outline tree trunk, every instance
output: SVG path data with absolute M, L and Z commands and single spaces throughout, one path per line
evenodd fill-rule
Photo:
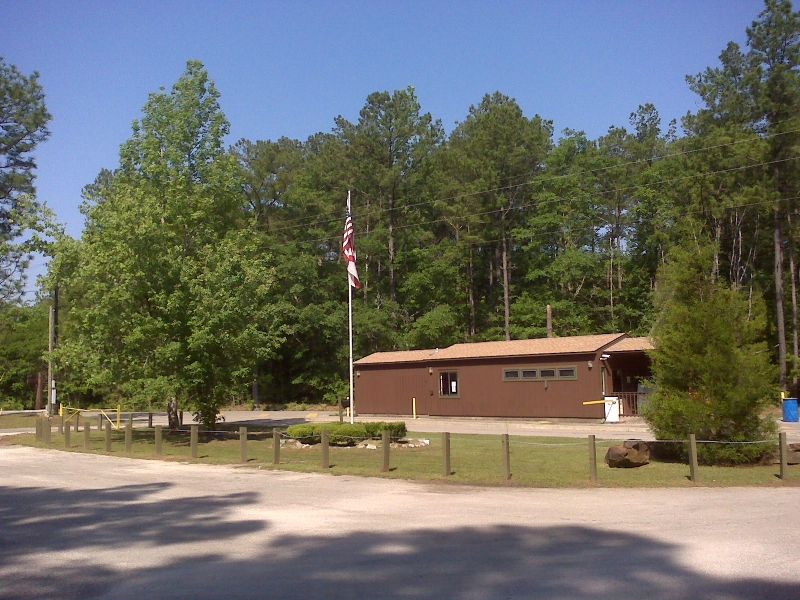
M 774 210 L 774 272 L 776 300 L 776 325 L 778 340 L 779 357 L 780 379 L 780 385 L 782 390 L 786 390 L 787 378 L 787 355 L 785 325 L 784 306 L 783 265 L 783 248 L 782 243 L 783 239 L 781 218 L 779 207 L 776 206 Z
M 798 348 L 799 342 L 798 335 L 798 315 L 797 294 L 795 265 L 794 240 L 793 231 L 791 227 L 791 221 L 789 221 L 789 257 L 791 276 L 792 324 L 793 343 L 792 380 L 792 396 L 797 395 L 798 379 L 795 373 L 798 362 Z
M 180 425 L 178 413 L 178 407 L 177 398 L 174 396 L 169 398 L 167 404 L 167 408 L 168 424 L 170 429 L 179 429 Z
M 470 338 L 474 338 L 476 331 L 476 309 L 474 284 L 473 267 L 473 250 L 471 245 L 469 250 L 468 271 L 468 284 L 469 306 L 470 321 L 469 326 L 469 334 Z
M 369 273 L 370 259 L 370 255 L 365 253 L 364 256 L 364 265 L 359 277 L 361 284 L 361 288 L 363 295 L 363 300 L 365 307 L 368 303 Z M 365 202 L 365 217 L 364 222 L 365 230 L 364 237 L 368 237 L 370 232 L 370 222 L 369 215 L 371 204 L 369 197 L 366 197 Z
M 395 200 L 393 196 L 390 199 L 389 215 L 388 238 L 389 268 L 390 298 L 392 305 L 392 315 L 395 316 L 396 296 L 395 261 L 394 227 L 395 229 Z
M 510 302 L 509 283 L 508 244 L 505 226 L 505 212 L 502 215 L 502 254 L 501 258 L 502 262 L 503 287 L 504 305 L 505 340 L 510 340 Z
M 44 392 L 46 377 L 46 373 L 41 371 L 37 373 L 37 383 L 35 401 L 35 410 L 41 410 L 45 408 L 44 397 Z
M 496 247 L 492 249 L 492 253 L 490 253 L 488 257 L 489 261 L 489 289 L 491 290 L 494 286 L 495 261 L 494 258 L 497 253 Z
M 715 219 L 715 243 L 713 253 L 712 277 L 715 281 L 719 278 L 720 262 L 720 252 L 722 232 L 722 226 L 719 219 Z
M 260 407 L 261 401 L 260 387 L 259 380 L 260 371 L 258 365 L 253 369 L 252 392 L 252 398 L 254 405 Z
M 609 277 L 610 306 L 610 314 L 612 326 L 614 325 L 614 296 L 613 287 L 614 265 L 614 252 L 613 237 L 610 241 L 610 254 Z

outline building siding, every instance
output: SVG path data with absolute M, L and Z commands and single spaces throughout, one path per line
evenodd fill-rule
M 600 399 L 602 395 L 602 368 L 598 353 L 550 356 L 469 359 L 423 363 L 377 364 L 356 366 L 355 395 L 356 412 L 367 414 L 412 414 L 412 397 L 417 399 L 417 414 L 436 416 L 466 416 L 550 418 L 566 417 L 585 418 L 603 418 L 603 405 L 584 406 L 583 402 Z M 543 367 L 576 367 L 577 379 L 571 380 L 526 381 L 503 381 L 503 369 L 522 366 Z M 459 375 L 459 398 L 439 397 L 439 373 L 443 371 L 457 371 Z M 610 390 L 610 377 L 605 381 Z

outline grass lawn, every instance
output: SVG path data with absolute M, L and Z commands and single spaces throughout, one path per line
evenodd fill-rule
M 41 415 L 27 414 L 0 414 L 0 429 L 5 430 L 10 429 L 31 428 L 35 428 L 35 418 Z
M 539 438 L 511 436 L 511 481 L 504 480 L 501 436 L 451 434 L 451 476 L 444 477 L 441 434 L 409 433 L 409 437 L 430 439 L 430 446 L 420 448 L 391 448 L 389 473 L 381 473 L 382 451 L 330 446 L 330 473 L 495 486 L 590 487 L 588 447 L 586 440 L 573 438 Z M 240 441 L 236 438 L 226 439 L 222 436 L 200 436 L 197 459 L 190 459 L 190 437 L 188 431 L 177 433 L 163 430 L 163 457 L 156 456 L 153 429 L 133 429 L 131 456 L 144 459 L 174 460 L 210 464 L 240 464 Z M 598 485 L 612 487 L 690 487 L 688 464 L 657 462 L 635 469 L 609 469 L 603 461 L 607 447 L 618 442 L 597 441 Z M 321 445 L 306 448 L 281 447 L 281 465 L 274 466 L 271 429 L 248 427 L 248 461 L 242 468 L 254 467 L 321 473 Z M 789 479 L 783 482 L 778 479 L 778 465 L 735 467 L 699 467 L 700 485 L 717 486 L 767 486 L 800 485 L 800 466 L 789 466 Z M 123 431 L 112 431 L 112 455 L 125 456 Z M 91 453 L 105 454 L 103 432 L 91 431 Z M 44 447 L 32 434 L 11 437 L 7 443 Z M 72 431 L 70 451 L 83 451 L 84 433 Z M 64 437 L 53 430 L 50 448 L 64 449 Z

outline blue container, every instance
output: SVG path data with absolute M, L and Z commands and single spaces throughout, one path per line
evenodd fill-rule
M 798 422 L 798 400 L 795 398 L 787 398 L 783 400 L 783 422 Z

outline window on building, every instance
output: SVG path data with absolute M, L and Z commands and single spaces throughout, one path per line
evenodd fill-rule
M 440 372 L 440 396 L 447 397 L 459 396 L 458 376 L 458 372 Z
M 553 379 L 560 379 L 573 380 L 577 379 L 577 366 L 558 366 L 546 367 L 520 366 L 513 368 L 504 368 L 502 371 L 504 381 L 539 381 Z

